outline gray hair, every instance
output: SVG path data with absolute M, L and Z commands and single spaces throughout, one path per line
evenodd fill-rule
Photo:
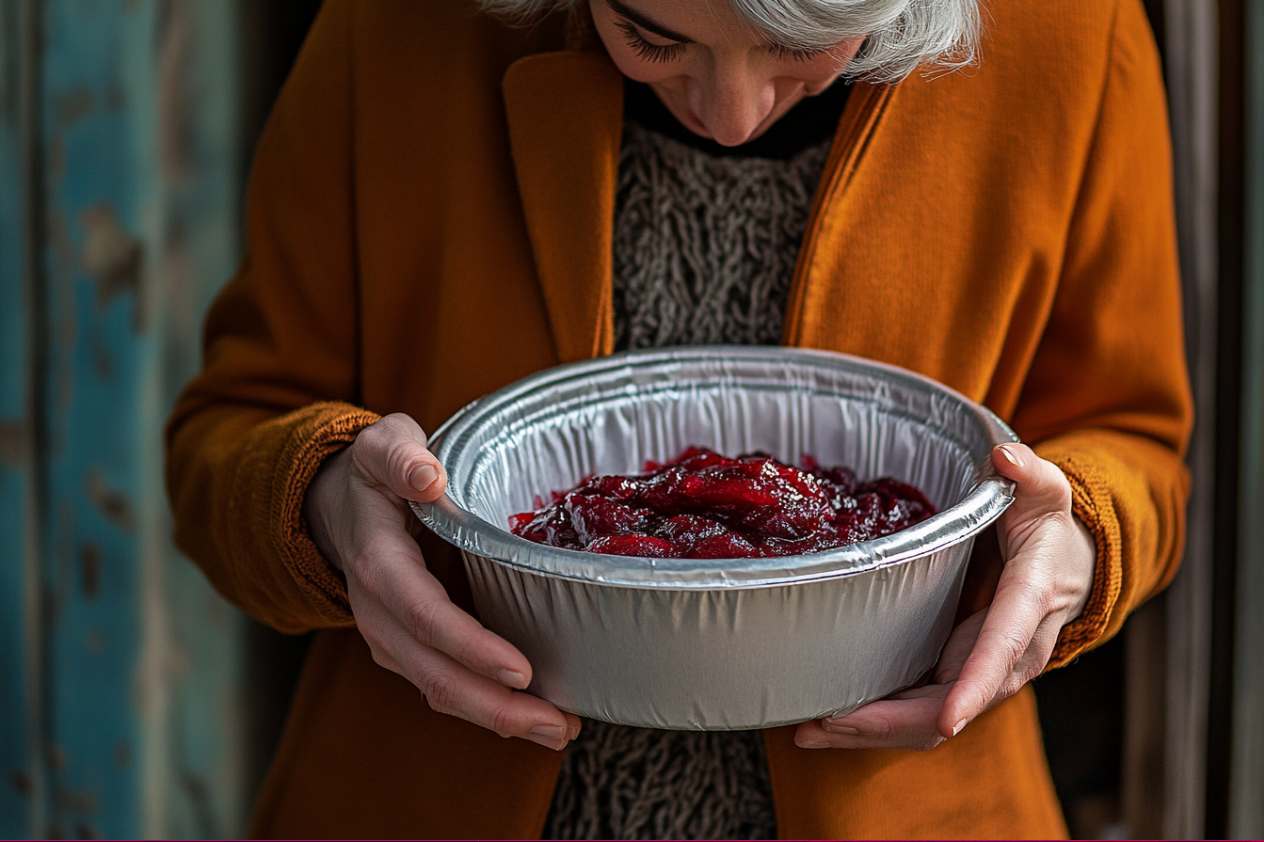
M 980 0 L 727 0 L 738 14 L 758 32 L 773 43 L 791 48 L 812 49 L 824 47 L 862 34 L 867 36 L 864 46 L 846 69 L 845 77 L 894 84 L 920 67 L 933 74 L 976 64 L 980 25 Z M 584 0 L 476 0 L 488 12 L 514 20 L 529 20 L 540 14 L 577 5 Z

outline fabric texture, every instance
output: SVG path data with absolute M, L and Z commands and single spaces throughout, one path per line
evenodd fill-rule
M 585 719 L 581 734 L 566 750 L 543 839 L 776 839 L 775 817 L 761 733 L 750 731 L 693 732 L 636 728 Z
M 167 476 L 179 544 L 228 598 L 262 621 L 289 631 L 319 629 L 256 818 L 256 835 L 303 837 L 530 837 L 543 827 L 562 757 L 430 711 L 409 683 L 376 666 L 352 624 L 341 582 L 301 530 L 301 500 L 320 456 L 382 413 L 407 412 L 429 431 L 467 402 L 546 367 L 613 350 L 613 213 L 622 125 L 623 79 L 598 44 L 568 36 L 562 18 L 515 30 L 457 3 L 326 0 L 257 149 L 247 200 L 246 259 L 208 314 L 203 372 L 186 388 L 169 422 Z M 895 86 L 856 84 L 848 97 L 810 212 L 787 300 L 782 344 L 862 355 L 931 376 L 995 411 L 1071 480 L 1077 513 L 1098 541 L 1098 572 L 1087 610 L 1059 636 L 1054 665 L 1116 634 L 1128 614 L 1172 578 L 1180 555 L 1187 482 L 1182 456 L 1192 420 L 1182 341 L 1165 104 L 1157 53 L 1139 0 L 1053 0 L 990 5 L 979 68 L 932 79 L 915 75 Z M 793 728 L 773 728 L 764 735 L 779 834 L 788 837 L 1050 837 L 1065 833 L 1043 756 L 1032 694 L 1024 689 L 933 751 L 804 751 L 793 746 Z M 460 606 L 473 607 L 458 554 L 424 532 L 418 538 L 428 566 Z M 1000 568 L 996 552 L 980 545 L 967 576 L 961 611 L 986 606 Z
M 800 241 L 806 227 L 812 198 L 828 153 L 829 141 L 820 142 L 786 161 L 757 158 L 715 158 L 630 122 L 626 126 L 616 195 L 613 304 L 616 313 L 615 348 L 621 350 L 692 344 L 777 344 L 783 328 L 784 313 Z

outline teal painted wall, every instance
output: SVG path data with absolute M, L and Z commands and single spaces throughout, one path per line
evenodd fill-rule
M 161 429 L 177 390 L 197 366 L 199 325 L 207 303 L 237 262 L 241 179 L 238 5 L 224 0 L 8 0 L 0 5 L 0 406 L 0 761 L 0 836 L 221 836 L 241 834 L 247 802 L 243 774 L 244 619 L 210 591 L 198 572 L 174 552 L 162 486 Z
M 0 837 L 21 836 L 32 824 L 34 771 L 29 763 L 27 734 L 33 720 L 28 704 L 27 657 L 32 651 L 26 625 L 31 616 L 25 609 L 26 568 L 32 455 L 25 409 L 28 390 L 27 345 L 30 339 L 25 321 L 25 287 L 23 283 L 24 216 L 23 165 L 24 153 L 23 91 L 24 87 L 21 8 L 15 3 L 0 3 Z

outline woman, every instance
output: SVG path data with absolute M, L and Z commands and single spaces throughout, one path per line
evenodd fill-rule
M 959 73 L 917 72 L 971 59 L 978 13 L 971 2 L 885 0 L 587 0 L 520 29 L 461 5 L 328 0 L 261 140 L 249 194 L 247 260 L 208 315 L 205 369 L 182 396 L 169 429 L 169 483 L 180 543 L 221 590 L 254 615 L 287 632 L 319 629 L 256 821 L 257 834 L 288 836 L 531 836 L 609 834 L 767 835 L 800 836 L 1048 836 L 1065 834 L 1041 749 L 1029 679 L 1115 634 L 1129 611 L 1168 581 L 1179 555 L 1186 482 L 1181 456 L 1191 419 L 1182 355 L 1164 104 L 1154 47 L 1138 0 L 1068 0 L 990 7 L 976 66 Z M 928 683 L 838 718 L 753 735 L 647 738 L 576 718 L 525 692 L 532 665 L 474 619 L 459 558 L 414 523 L 404 501 L 435 499 L 445 478 L 423 435 L 466 402 L 536 370 L 617 349 L 686 341 L 774 342 L 853 353 L 912 368 L 992 407 L 1032 446 L 998 449 L 993 463 L 1018 486 L 995 548 L 980 540 L 954 633 Z M 619 781 L 648 779 L 671 785 L 629 796 Z M 687 784 L 700 801 L 681 809 L 669 791 Z M 706 781 L 671 778 L 682 756 Z M 631 775 L 604 775 L 632 754 Z

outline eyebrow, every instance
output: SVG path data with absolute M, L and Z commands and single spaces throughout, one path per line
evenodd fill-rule
M 656 22 L 644 14 L 633 9 L 618 0 L 606 0 L 607 5 L 617 14 L 626 18 L 641 28 L 666 39 L 684 43 L 695 43 L 692 39 Z

